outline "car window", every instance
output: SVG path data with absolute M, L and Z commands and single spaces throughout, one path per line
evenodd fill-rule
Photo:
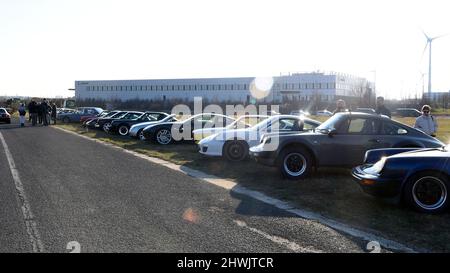
M 368 135 L 377 134 L 378 130 L 378 123 L 375 119 L 361 118 L 353 118 L 349 119 L 341 125 L 338 131 L 342 134 L 355 134 Z
M 193 119 L 195 123 L 196 122 L 201 122 L 203 123 L 210 120 L 214 118 L 214 116 L 210 115 L 200 115 L 198 116 Z
M 308 121 L 304 121 L 304 123 L 303 130 L 305 131 L 315 129 L 317 126 L 317 124 L 312 123 Z
M 268 127 L 270 131 L 274 130 L 285 131 L 300 131 L 302 126 L 300 120 L 291 118 L 283 118 L 271 124 L 270 123 Z
M 142 117 L 143 122 L 144 121 L 156 121 L 157 119 L 158 118 L 154 116 L 156 115 L 148 114 Z
M 109 117 L 114 118 L 119 118 L 124 115 L 124 112 L 118 112 L 116 113 Z
M 197 118 L 197 122 L 201 123 L 202 128 L 207 128 L 224 127 L 226 122 L 223 117 L 219 116 L 215 116 L 205 115 L 198 119 Z
M 155 121 L 159 119 L 160 119 L 161 114 L 157 113 L 153 113 L 151 114 L 147 114 L 147 119 L 150 121 Z
M 140 117 L 141 115 L 142 114 L 134 113 L 130 113 L 126 115 L 125 115 L 123 119 L 136 119 Z
M 383 125 L 381 130 L 381 134 L 386 135 L 403 135 L 408 133 L 408 131 L 400 126 L 390 122 L 383 122 Z
M 7 112 L 3 109 L 0 109 L 0 113 L 5 113 Z

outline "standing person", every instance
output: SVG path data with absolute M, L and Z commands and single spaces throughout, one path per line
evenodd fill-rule
M 346 104 L 344 100 L 340 99 L 336 101 L 336 108 L 333 112 L 333 116 L 334 115 L 337 113 L 341 112 L 345 112 L 347 111 L 346 106 Z
M 378 96 L 376 102 L 376 113 L 380 115 L 384 115 L 389 117 L 390 119 L 391 117 L 391 112 L 384 104 L 384 97 L 380 96 Z
M 29 115 L 31 116 L 32 122 L 32 126 L 36 126 L 37 123 L 38 107 L 37 103 L 34 100 L 30 102 L 29 109 Z
M 45 98 L 44 98 L 41 104 L 42 108 L 42 118 L 43 124 L 44 126 L 48 126 L 49 122 L 48 116 L 49 110 L 49 106 Z
M 33 100 L 29 102 L 27 108 L 28 106 L 29 119 L 30 124 L 32 121 L 32 116 L 30 110 L 32 106 Z
M 43 108 L 42 103 L 41 101 L 38 105 L 37 103 L 37 110 L 38 124 L 42 124 L 43 120 Z
M 56 124 L 57 108 L 55 103 L 53 101 L 51 109 L 51 117 L 53 120 L 53 124 L 56 125 Z
M 25 126 L 25 119 L 26 111 L 25 106 L 22 102 L 18 110 L 19 114 L 20 126 L 23 127 Z
M 438 125 L 436 120 L 431 114 L 431 107 L 428 105 L 424 105 L 422 108 L 422 115 L 417 118 L 414 125 L 414 128 L 416 128 L 431 136 L 435 137 L 437 132 Z

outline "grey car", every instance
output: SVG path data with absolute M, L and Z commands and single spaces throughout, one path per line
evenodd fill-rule
M 81 107 L 76 110 L 77 111 L 71 112 L 61 112 L 57 115 L 57 119 L 62 121 L 65 123 L 76 122 L 80 122 L 82 118 L 92 117 L 93 118 L 97 116 L 99 114 L 103 112 L 103 108 L 93 107 Z
M 275 136 L 267 135 L 261 141 L 260 145 L 250 148 L 250 154 L 260 163 L 273 166 L 278 166 L 282 174 L 288 179 L 300 179 L 306 177 L 311 171 L 313 167 L 329 166 L 334 167 L 353 167 L 362 163 L 367 150 L 383 148 L 408 148 L 412 147 L 423 148 L 436 148 L 444 146 L 442 142 L 416 129 L 388 118 L 386 116 L 347 112 L 336 114 L 316 128 L 314 132 L 277 136 L 277 145 L 271 145 Z

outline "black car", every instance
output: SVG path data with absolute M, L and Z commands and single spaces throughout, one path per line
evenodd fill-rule
M 109 117 L 113 115 L 118 112 L 111 111 L 113 112 L 107 111 L 106 110 L 98 114 L 94 117 L 82 117 L 80 121 L 82 127 L 86 127 L 86 124 L 90 121 L 96 119 L 105 117 Z
M 101 118 L 117 118 L 127 113 L 127 111 L 123 111 L 116 110 L 109 112 L 106 114 L 104 116 L 102 112 L 98 117 L 88 119 L 84 122 L 83 122 L 82 126 L 88 128 L 92 129 L 96 129 L 95 125 L 96 125 L 98 120 Z
M 137 118 L 131 119 L 127 119 L 123 118 L 118 120 L 113 120 L 110 124 L 110 126 L 108 132 L 111 133 L 116 133 L 116 132 L 123 136 L 129 135 L 128 134 L 129 130 L 132 125 L 144 122 L 158 121 L 163 119 L 170 115 L 169 114 L 161 112 L 146 112 Z
M 0 108 L 0 122 L 2 122 L 10 124 L 11 122 L 11 116 L 7 111 L 5 108 Z
M 395 110 L 394 115 L 402 117 L 418 117 L 422 115 L 422 114 L 419 110 L 412 108 L 399 108 Z
M 282 174 L 288 179 L 300 179 L 306 177 L 314 167 L 328 166 L 333 167 L 353 167 L 362 163 L 367 150 L 382 148 L 433 148 L 442 147 L 444 144 L 438 140 L 416 129 L 390 119 L 387 116 L 348 112 L 344 113 L 338 113 L 323 123 L 312 132 L 299 134 L 277 136 L 278 145 L 274 145 L 270 134 L 261 140 L 261 144 L 250 149 L 250 154 L 260 163 L 272 166 L 278 166 Z
M 166 122 L 160 123 L 146 127 L 142 132 L 145 138 L 161 145 L 167 145 L 175 142 L 184 141 L 191 141 L 194 139 L 192 131 L 196 129 L 208 127 L 213 129 L 216 124 L 222 127 L 227 126 L 236 120 L 234 118 L 214 113 L 203 113 L 192 116 L 186 120 L 173 122 Z
M 368 151 L 363 165 L 356 167 L 351 171 L 354 178 L 365 192 L 371 195 L 387 198 L 393 198 L 399 201 L 403 201 L 419 211 L 429 213 L 438 213 L 443 211 L 448 208 L 450 201 L 448 196 L 450 189 L 450 153 L 447 146 L 433 149 L 381 149 Z
M 99 129 L 103 129 L 106 132 L 108 132 L 112 121 L 120 119 L 124 119 L 128 120 L 135 119 L 139 118 L 143 113 L 144 112 L 131 111 L 127 111 L 122 114 L 123 115 L 118 115 L 113 117 L 105 118 L 99 118 L 95 124 L 95 128 Z

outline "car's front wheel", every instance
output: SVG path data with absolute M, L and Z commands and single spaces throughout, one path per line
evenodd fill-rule
M 284 177 L 292 180 L 296 180 L 303 179 L 309 175 L 312 169 L 313 162 L 312 157 L 308 151 L 303 148 L 300 147 L 296 148 L 289 148 L 283 151 L 280 155 L 278 162 L 281 172 Z
M 164 129 L 159 129 L 156 133 L 155 138 L 156 142 L 161 145 L 167 145 L 171 143 L 172 143 L 173 139 L 171 133 L 171 131 L 172 130 L 163 128 Z
M 405 187 L 404 193 L 405 201 L 411 206 L 420 212 L 431 213 L 440 213 L 447 209 L 448 205 L 449 205 L 448 194 L 450 184 L 447 177 L 439 173 L 431 172 L 425 172 L 416 175 L 409 179 Z
M 128 126 L 124 125 L 121 125 L 118 130 L 118 131 L 121 136 L 125 136 L 128 135 L 129 131 L 129 130 Z
M 247 158 L 249 149 L 248 145 L 245 141 L 241 141 L 235 140 L 233 141 L 227 141 L 224 146 L 223 151 L 225 158 L 230 161 L 239 161 L 243 160 Z

